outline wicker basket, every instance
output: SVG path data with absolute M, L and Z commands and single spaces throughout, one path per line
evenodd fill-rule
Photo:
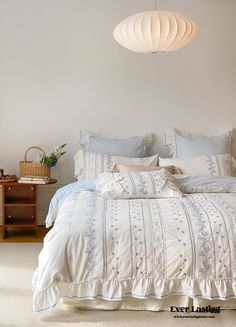
M 36 149 L 43 153 L 45 155 L 46 155 L 45 151 L 39 147 L 37 146 L 32 146 L 26 150 L 24 157 L 24 161 L 20 161 L 20 177 L 27 176 L 27 175 L 36 176 L 46 176 L 50 178 L 50 169 L 46 164 L 42 164 L 37 162 L 29 161 L 27 161 L 27 157 L 28 151 L 32 149 Z

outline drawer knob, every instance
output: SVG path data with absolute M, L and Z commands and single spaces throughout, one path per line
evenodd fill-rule
M 12 188 L 10 187 L 8 187 L 9 192 Z
M 34 187 L 29 188 L 31 189 L 32 192 L 34 189 Z
M 31 218 L 34 218 L 34 215 L 32 215 Z
M 10 215 L 8 215 L 8 218 L 12 218 L 12 216 Z

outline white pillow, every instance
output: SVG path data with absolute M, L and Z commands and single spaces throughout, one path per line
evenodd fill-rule
M 96 189 L 105 197 L 109 199 L 130 199 L 143 198 L 141 199 L 150 198 L 160 198 L 181 197 L 182 193 L 177 187 L 174 182 L 175 178 L 168 172 L 164 169 L 158 170 L 160 171 L 142 172 L 116 173 L 105 173 L 100 175 L 96 181 Z
M 164 134 L 164 144 L 168 147 L 169 151 L 169 155 L 174 158 L 185 158 L 194 156 L 198 156 L 207 155 L 205 156 L 224 154 L 231 154 L 231 141 L 232 133 L 230 132 L 221 135 L 215 136 L 207 136 L 187 133 L 176 129 L 171 129 Z
M 131 164 L 137 165 L 148 166 L 157 165 L 159 155 L 155 155 L 151 157 L 137 158 L 132 158 L 120 156 L 114 156 L 81 150 L 79 150 L 74 157 L 75 171 L 75 176 L 79 179 L 95 179 L 100 174 L 106 172 L 112 172 L 114 168 L 115 164 Z
M 194 175 L 217 176 L 233 176 L 233 157 L 229 154 L 222 155 L 200 156 L 185 158 L 159 158 L 159 166 L 172 165 L 176 166 L 182 174 Z

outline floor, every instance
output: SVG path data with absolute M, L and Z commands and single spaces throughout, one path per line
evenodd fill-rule
M 132 327 L 159 327 L 157 326 L 170 327 L 178 326 L 185 327 L 211 326 L 218 327 L 231 327 L 236 326 L 236 311 L 224 311 L 213 319 L 174 319 L 173 314 L 169 312 L 120 312 L 116 311 L 112 312 L 96 311 L 68 310 L 61 304 L 57 305 L 55 309 L 49 312 L 35 313 L 32 312 L 32 301 L 31 282 L 33 272 L 37 265 L 37 257 L 42 247 L 42 243 L 0 243 L 0 327 L 39 327 L 43 326 L 52 327 L 52 326 L 59 327 L 71 326 L 84 327 L 123 327 L 127 326 Z
M 3 239 L 2 238 L 2 230 L 0 227 L 0 243 L 42 243 L 43 240 L 45 236 L 48 231 L 45 226 L 39 226 L 38 229 L 38 236 L 36 239 L 35 232 L 32 230 L 21 230 L 12 228 L 7 230 L 7 237 Z

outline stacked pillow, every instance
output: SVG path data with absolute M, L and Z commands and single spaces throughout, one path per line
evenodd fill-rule
M 182 193 L 177 187 L 175 183 L 175 179 L 172 174 L 176 173 L 175 167 L 170 166 L 165 169 L 157 166 L 159 156 L 155 155 L 150 157 L 146 157 L 147 151 L 151 146 L 154 138 L 150 135 L 142 137 L 112 138 L 106 137 L 89 132 L 80 132 L 80 143 L 83 149 L 78 151 L 74 157 L 75 165 L 75 176 L 79 179 L 96 179 L 96 189 L 104 196 L 111 199 L 125 199 L 148 198 L 182 197 Z
M 156 166 L 158 162 L 158 154 L 150 157 L 138 158 L 134 158 L 119 156 L 113 156 L 89 151 L 79 150 L 74 158 L 75 164 L 75 176 L 79 179 L 94 179 L 100 174 L 106 172 L 112 172 L 116 164 L 138 165 L 147 166 Z
M 236 165 L 231 154 L 231 133 L 211 137 L 186 133 L 175 129 L 173 129 L 165 134 L 164 141 L 172 156 L 171 158 L 161 158 L 157 155 L 147 157 L 148 151 L 152 145 L 153 141 L 153 135 L 124 137 L 117 138 L 104 136 L 86 131 L 80 132 L 80 142 L 82 149 L 77 152 L 74 158 L 75 166 L 75 176 L 79 179 L 95 179 L 99 174 L 107 172 L 131 172 L 156 171 L 161 169 L 157 165 L 159 159 L 159 166 L 166 168 L 172 174 L 177 174 L 179 173 L 193 175 L 222 176 L 231 176 L 235 175 Z
M 157 166 L 158 160 L 158 155 L 146 157 L 148 149 L 150 148 L 153 142 L 153 135 L 139 136 L 123 137 L 121 138 L 107 137 L 97 134 L 85 131 L 80 133 L 80 144 L 83 149 L 78 151 L 74 157 L 75 169 L 75 176 L 79 179 L 94 179 L 101 173 L 108 172 L 112 172 L 116 164 L 136 165 L 147 166 Z
M 183 132 L 176 129 L 172 129 L 165 134 L 164 139 L 164 144 L 168 147 L 171 158 L 159 158 L 159 165 L 175 165 L 180 171 L 180 173 L 192 175 L 222 176 L 234 176 L 234 160 L 231 154 L 232 141 L 230 132 L 219 136 L 214 136 L 210 137 L 208 136 L 196 135 Z

